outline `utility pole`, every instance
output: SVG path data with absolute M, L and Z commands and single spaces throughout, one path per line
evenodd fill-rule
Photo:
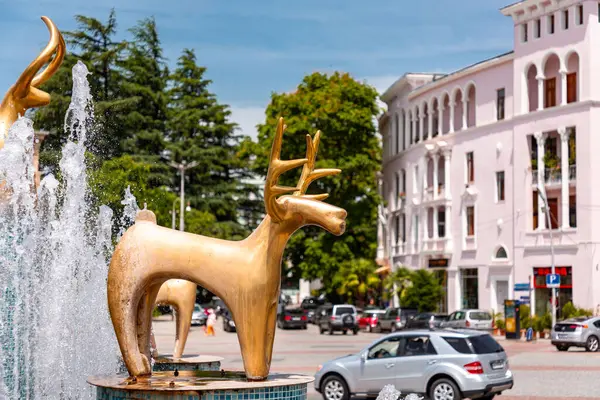
M 178 170 L 181 178 L 180 183 L 180 223 L 179 230 L 184 232 L 184 220 L 185 188 L 185 171 L 194 167 L 199 164 L 195 161 L 188 164 L 184 159 L 180 164 L 174 163 L 170 163 L 170 166 Z
M 538 193 L 544 202 L 544 211 L 546 216 L 547 226 L 549 230 L 550 241 L 551 259 L 551 272 L 553 276 L 555 273 L 554 246 L 552 228 L 550 216 L 550 212 L 545 190 L 542 190 L 538 183 Z M 556 323 L 556 306 L 557 290 L 554 286 L 552 289 L 551 287 L 552 293 L 551 299 L 552 305 L 552 327 L 554 327 Z

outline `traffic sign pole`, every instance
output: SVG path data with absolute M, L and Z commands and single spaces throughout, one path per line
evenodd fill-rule
M 550 217 L 550 212 L 545 192 L 544 184 L 542 181 L 541 186 L 538 182 L 538 193 L 544 202 L 547 225 L 549 232 L 550 239 L 551 261 L 551 271 L 552 275 L 555 275 L 555 271 L 554 250 L 553 238 L 552 227 Z M 557 294 L 556 289 L 554 286 L 552 289 L 552 328 L 554 328 L 556 321 L 556 300 Z

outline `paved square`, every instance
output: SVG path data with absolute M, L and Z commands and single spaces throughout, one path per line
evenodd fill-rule
M 515 388 L 496 398 L 500 400 L 537 400 L 600 399 L 600 353 L 588 353 L 578 350 L 572 350 L 567 353 L 560 353 L 545 340 L 528 343 L 523 342 L 501 341 L 509 356 L 510 366 L 515 376 Z M 277 329 L 271 371 L 313 375 L 320 364 L 333 358 L 357 352 L 377 338 L 377 334 L 360 333 L 356 336 L 338 334 L 332 335 L 320 335 L 316 327 L 310 324 L 307 330 L 285 330 Z M 232 370 L 243 369 L 242 361 L 236 334 L 224 332 L 219 318 L 215 337 L 205 337 L 202 327 L 192 327 L 186 348 L 185 354 L 217 355 L 223 357 L 222 368 Z M 158 349 L 161 354 L 171 354 L 174 342 L 175 326 L 170 318 L 154 320 L 154 328 Z M 320 400 L 320 396 L 310 385 L 309 390 L 309 399 Z

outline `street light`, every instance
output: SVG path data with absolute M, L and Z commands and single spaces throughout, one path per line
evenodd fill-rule
M 392 245 L 393 243 L 391 235 L 392 230 L 390 226 L 389 213 L 383 204 L 378 205 L 378 218 L 383 227 L 386 238 L 387 245 L 388 251 L 388 261 L 390 269 L 390 273 L 393 273 L 393 260 Z M 395 307 L 400 307 L 399 297 L 396 292 L 396 285 L 397 284 L 393 283 L 393 287 L 392 306 Z M 383 175 L 380 171 L 377 175 L 378 182 L 380 186 L 382 185 Z
M 170 163 L 170 166 L 178 170 L 180 174 L 181 178 L 180 185 L 180 223 L 179 230 L 184 232 L 184 210 L 185 198 L 184 200 L 185 194 L 185 171 L 194 167 L 199 164 L 195 161 L 188 164 L 184 159 L 181 163 L 173 163 L 175 162 Z
M 542 199 L 544 203 L 544 211 L 550 236 L 551 263 L 551 274 L 555 276 L 554 246 L 553 241 L 553 237 L 551 221 L 550 216 L 550 210 L 548 204 L 547 198 L 545 194 L 538 184 L 538 194 Z M 556 297 L 557 299 L 556 287 L 551 287 L 552 293 L 551 299 L 552 305 L 552 328 L 556 323 Z

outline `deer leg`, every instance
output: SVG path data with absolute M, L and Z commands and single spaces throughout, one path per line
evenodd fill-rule
M 179 301 L 177 312 L 177 318 L 176 323 L 177 327 L 175 345 L 173 356 L 175 358 L 180 358 L 183 354 L 191 326 L 191 321 L 195 303 L 195 289 L 196 285 L 194 283 L 194 289 L 193 296 L 187 295 Z
M 264 292 L 257 292 L 252 296 L 239 296 L 235 308 L 232 307 L 232 312 L 236 325 L 236 329 L 240 344 L 244 367 L 248 379 L 257 381 L 265 380 L 268 376 L 271 360 L 271 353 L 273 345 L 276 321 L 277 301 L 276 297 L 270 300 L 268 296 L 264 296 Z M 261 320 L 266 321 L 265 325 L 255 322 Z M 246 305 L 253 304 L 256 306 L 251 308 Z
M 137 313 L 139 300 L 132 297 L 135 290 L 135 285 L 127 286 L 122 286 L 121 283 L 126 282 L 128 277 L 119 276 L 115 277 L 109 273 L 109 278 L 107 284 L 108 294 L 108 302 L 111 318 L 124 362 L 131 376 L 151 375 L 151 367 L 149 359 L 139 351 L 137 329 Z
M 152 312 L 154 308 L 154 304 L 158 291 L 160 288 L 161 284 L 155 284 L 150 286 L 141 299 L 138 307 L 137 318 L 137 333 L 138 345 L 140 352 L 146 356 L 149 361 L 151 357 L 151 337 L 150 337 L 152 330 Z

